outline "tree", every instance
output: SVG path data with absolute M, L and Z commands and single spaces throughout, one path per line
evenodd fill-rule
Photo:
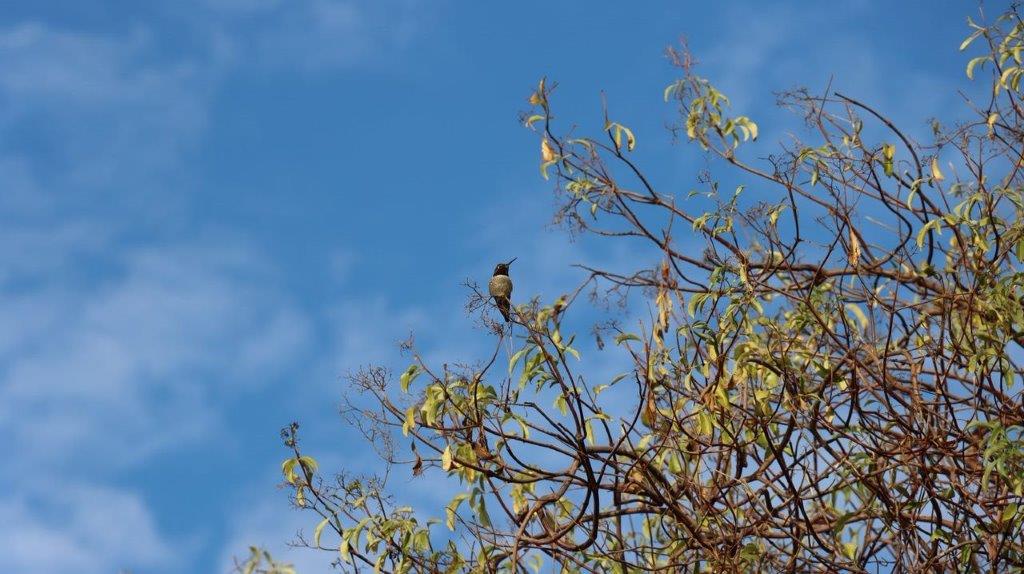
M 1024 410 L 1019 382 L 1024 331 L 1024 104 L 1021 89 L 1024 24 L 1015 8 L 988 25 L 974 24 L 960 50 L 979 53 L 966 63 L 967 76 L 984 87 L 982 100 L 965 99 L 964 122 L 933 122 L 931 142 L 918 142 L 876 108 L 840 93 L 794 90 L 779 101 L 802 116 L 809 139 L 785 144 L 764 160 L 752 156 L 749 143 L 759 136 L 755 121 L 731 112 L 728 98 L 700 76 L 686 50 L 669 50 L 682 76 L 664 91 L 681 113 L 676 132 L 707 154 L 710 168 L 694 197 L 679 197 L 658 188 L 633 158 L 634 133 L 607 115 L 599 137 L 568 136 L 554 120 L 555 89 L 542 80 L 523 122 L 540 134 L 543 176 L 555 181 L 561 199 L 556 218 L 574 231 L 645 246 L 658 263 L 625 273 L 596 268 L 571 294 L 546 304 L 536 300 L 514 307 L 512 334 L 494 322 L 495 353 L 476 366 L 429 365 L 408 346 L 415 361 L 396 380 L 382 367 L 353 374 L 351 408 L 377 443 L 399 432 L 414 444 L 412 454 L 386 453 L 389 461 L 417 475 L 429 468 L 464 486 L 435 522 L 425 522 L 387 496 L 385 480 L 322 475 L 297 440 L 297 424 L 282 432 L 290 453 L 282 468 L 296 505 L 322 517 L 304 544 L 337 554 L 340 567 L 391 572 L 521 572 L 529 568 L 570 572 L 953 571 L 1024 571 Z M 604 350 L 628 361 L 630 369 L 595 386 L 574 337 L 563 330 L 588 293 L 621 296 L 629 309 L 648 308 L 649 319 L 608 321 L 596 333 L 614 339 Z M 475 314 L 487 301 L 478 291 L 470 292 Z M 501 350 L 513 344 L 507 365 Z

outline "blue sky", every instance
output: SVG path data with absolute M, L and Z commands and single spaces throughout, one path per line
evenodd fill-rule
M 267 545 L 309 572 L 326 563 L 323 557 L 283 551 L 283 543 L 310 519 L 291 511 L 276 485 L 282 455 L 277 431 L 293 419 L 302 422 L 309 449 L 330 469 L 379 469 L 371 448 L 336 415 L 345 372 L 373 362 L 405 368 L 395 344 L 413 331 L 426 355 L 441 359 L 474 359 L 489 342 L 463 311 L 465 277 L 485 281 L 495 261 L 516 256 L 516 294 L 552 297 L 574 285 L 573 263 L 615 264 L 631 257 L 628 248 L 589 241 L 567 242 L 565 233 L 549 227 L 552 185 L 539 177 L 537 138 L 516 121 L 538 79 L 545 76 L 560 83 L 554 102 L 560 120 L 593 132 L 600 127 L 600 91 L 605 91 L 613 117 L 637 132 L 639 156 L 663 191 L 692 189 L 702 162 L 696 148 L 673 144 L 663 126 L 674 117 L 661 92 L 675 75 L 662 52 L 684 34 L 707 75 L 761 126 L 762 150 L 802 128 L 800 120 L 775 109 L 773 92 L 800 84 L 822 91 L 827 82 L 925 134 L 927 118 L 956 110 L 965 59 L 956 49 L 976 8 L 969 2 L 702 2 L 456 2 L 449 0 L 194 0 L 155 2 L 53 0 L 7 4 L 0 18 L 0 306 L 0 433 L 6 438 L 0 473 L 0 570 L 18 572 L 225 572 L 250 543 Z M 441 501 L 429 478 L 400 484 L 408 497 L 427 506 Z

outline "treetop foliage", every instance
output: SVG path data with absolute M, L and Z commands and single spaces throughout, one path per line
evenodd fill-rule
M 339 568 L 380 572 L 727 572 L 1024 571 L 1024 408 L 1020 381 L 1024 323 L 1024 110 L 1020 83 L 1024 70 L 1024 24 L 1015 8 L 989 24 L 970 23 L 963 45 L 967 77 L 986 88 L 980 100 L 963 99 L 962 121 L 933 120 L 930 141 L 920 143 L 877 108 L 838 91 L 793 90 L 779 99 L 804 122 L 806 139 L 791 139 L 765 158 L 754 155 L 749 144 L 760 136 L 756 122 L 731 110 L 729 98 L 699 74 L 686 50 L 669 51 L 681 75 L 663 94 L 680 111 L 676 132 L 709 157 L 721 175 L 702 174 L 699 191 L 685 197 L 661 190 L 634 158 L 637 134 L 607 114 L 597 135 L 580 135 L 556 119 L 557 93 L 550 82 L 541 81 L 522 120 L 540 139 L 541 171 L 559 190 L 556 219 L 575 231 L 647 248 L 657 259 L 626 272 L 589 267 L 587 280 L 554 302 L 522 302 L 514 308 L 511 334 L 496 325 L 494 354 L 470 366 L 430 365 L 409 347 L 414 362 L 397 377 L 380 367 L 353 374 L 350 412 L 378 445 L 399 434 L 414 447 L 385 451 L 393 472 L 431 473 L 463 485 L 445 509 L 398 507 L 381 478 L 325 475 L 300 447 L 294 425 L 283 432 L 290 454 L 281 468 L 296 505 L 320 517 L 300 544 L 336 554 Z M 644 320 L 605 322 L 605 353 L 617 354 L 630 368 L 611 378 L 591 371 L 564 319 L 586 302 L 585 293 L 620 296 L 649 310 Z

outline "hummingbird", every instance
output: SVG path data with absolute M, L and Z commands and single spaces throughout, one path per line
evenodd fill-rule
M 489 293 L 493 298 L 498 309 L 506 322 L 510 322 L 510 297 L 512 292 L 513 286 L 512 282 L 509 276 L 509 266 L 517 259 L 514 258 L 505 263 L 498 263 L 495 268 L 488 285 Z

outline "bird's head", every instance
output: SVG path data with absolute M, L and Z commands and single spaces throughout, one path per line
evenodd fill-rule
M 509 262 L 498 263 L 495 268 L 493 275 L 508 275 L 509 271 L 509 267 L 517 258 L 515 257 L 508 261 Z

